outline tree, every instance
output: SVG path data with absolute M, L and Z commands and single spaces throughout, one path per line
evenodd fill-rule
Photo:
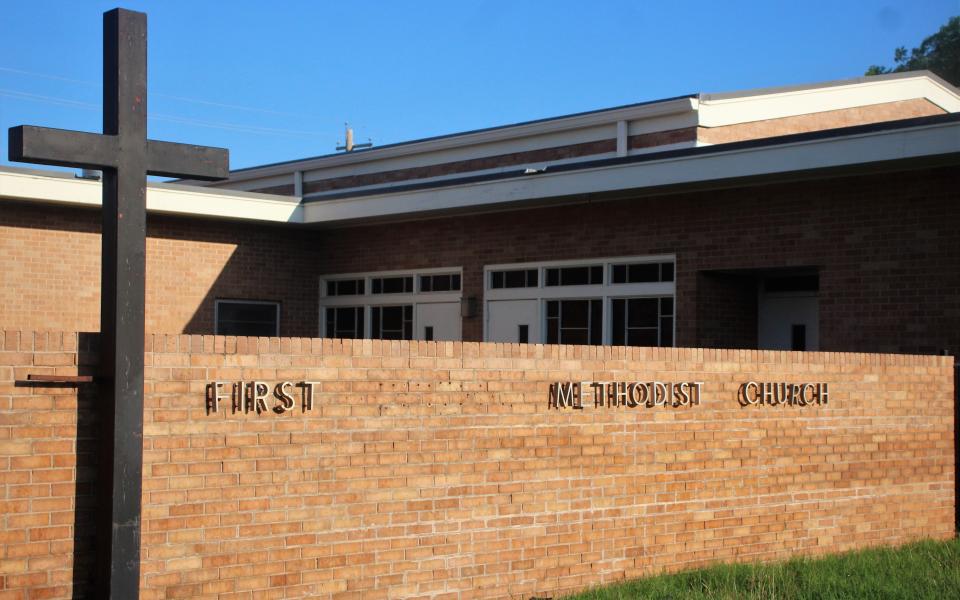
M 895 67 L 891 68 L 875 65 L 870 66 L 865 75 L 872 75 L 926 69 L 933 72 L 942 78 L 954 85 L 960 86 L 960 16 L 954 16 L 936 33 L 923 40 L 919 47 L 913 49 L 908 53 L 905 47 L 900 47 L 895 50 L 894 55 Z

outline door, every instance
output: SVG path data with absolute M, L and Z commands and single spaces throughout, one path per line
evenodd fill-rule
M 801 350 L 814 351 L 819 348 L 819 314 L 818 299 L 815 294 L 775 294 L 761 293 L 759 297 L 758 316 L 758 348 L 762 350 Z
M 487 331 L 487 341 L 511 343 L 540 343 L 542 339 L 540 329 L 539 301 L 535 299 L 528 300 L 501 300 L 488 302 L 486 307 Z
M 439 303 L 422 303 L 417 305 L 417 313 L 415 338 L 420 340 L 457 341 L 461 340 L 461 319 L 459 302 L 443 302 Z

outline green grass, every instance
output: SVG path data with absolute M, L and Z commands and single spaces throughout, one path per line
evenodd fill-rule
M 878 548 L 818 558 L 796 558 L 784 563 L 718 565 L 704 569 L 631 581 L 591 590 L 570 598 L 578 600 L 653 599 L 660 600 L 715 599 L 732 600 L 786 599 L 819 600 L 842 599 L 960 599 L 960 539 L 945 541 L 923 541 L 896 548 Z

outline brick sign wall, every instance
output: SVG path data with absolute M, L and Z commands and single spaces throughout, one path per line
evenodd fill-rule
M 948 538 L 954 531 L 953 358 L 916 356 L 476 344 L 150 336 L 147 342 L 142 598 L 363 597 L 545 597 L 619 579 L 721 561 L 772 560 L 931 537 Z M 27 375 L 86 373 L 96 356 L 94 336 L 7 331 L 0 340 L 0 598 L 67 598 L 88 586 L 96 422 L 91 416 L 95 387 L 29 384 Z M 665 391 L 664 402 L 617 401 L 639 388 Z M 578 401 L 555 402 L 550 387 L 579 391 Z M 783 401 L 783 390 L 794 390 L 797 401 Z

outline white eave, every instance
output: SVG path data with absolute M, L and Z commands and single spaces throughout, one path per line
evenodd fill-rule
M 771 176 L 794 177 L 806 171 L 866 166 L 871 164 L 960 154 L 960 122 L 950 122 L 899 129 L 888 129 L 839 137 L 825 137 L 787 143 L 760 144 L 715 151 L 599 166 L 552 173 L 548 170 L 522 177 L 411 190 L 310 202 L 304 204 L 304 223 L 317 224 L 370 220 L 415 219 L 419 216 L 447 212 L 466 212 L 549 204 L 549 200 L 617 192 L 643 193 L 645 189 L 665 189 L 671 186 L 700 185 L 714 187 L 730 186 L 737 179 Z
M 698 113 L 700 127 L 714 127 L 802 115 L 917 99 L 925 99 L 949 113 L 960 112 L 960 95 L 955 87 L 928 71 L 916 71 L 827 82 L 813 85 L 791 86 L 752 90 L 737 93 L 701 94 Z
M 228 184 L 254 179 L 260 179 L 281 175 L 288 175 L 294 171 L 309 171 L 320 168 L 328 168 L 383 160 L 393 158 L 519 139 L 580 129 L 624 121 L 632 121 L 696 111 L 698 100 L 694 97 L 683 97 L 662 101 L 628 106 L 530 122 L 414 141 L 353 152 L 329 155 L 242 170 L 231 173 Z
M 180 215 L 268 222 L 291 223 L 302 222 L 302 209 L 298 198 L 164 183 L 149 183 L 147 190 L 147 212 Z M 49 171 L 41 171 L 30 169 L 0 169 L 0 200 L 4 199 L 76 206 L 100 206 L 102 201 L 102 187 L 99 181 L 76 178 L 68 174 Z

